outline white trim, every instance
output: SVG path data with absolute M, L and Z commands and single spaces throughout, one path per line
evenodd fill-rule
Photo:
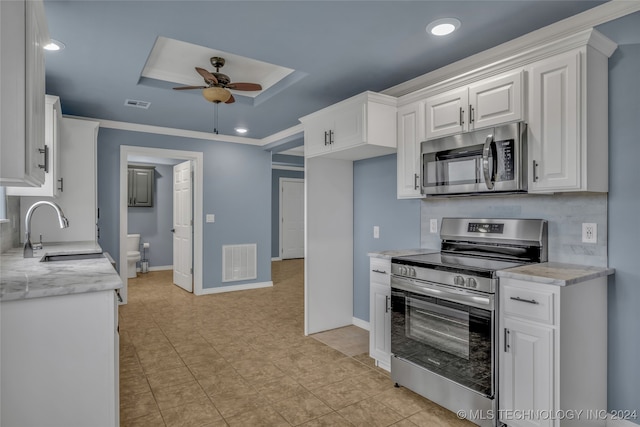
M 611 418 L 611 414 L 607 414 L 606 427 L 638 427 L 638 424 L 636 424 L 628 420 L 614 419 Z
M 281 131 L 261 139 L 260 145 L 266 145 L 277 142 L 282 140 L 293 136 L 297 134 L 301 134 L 301 137 L 304 129 L 302 124 L 299 124 Z
M 282 258 L 278 257 L 272 257 L 271 259 L 272 263 L 274 261 L 282 261 Z
M 120 150 L 120 181 L 119 200 L 120 212 L 119 247 L 120 253 L 119 258 L 120 276 L 125 286 L 119 291 L 125 305 L 128 297 L 127 280 L 127 259 L 126 240 L 128 225 L 127 187 L 127 160 L 129 155 L 133 155 L 170 158 L 186 160 L 191 160 L 194 168 L 194 177 L 193 188 L 194 202 L 193 219 L 194 223 L 193 258 L 193 279 L 194 285 L 193 294 L 202 295 L 203 277 L 203 179 L 204 157 L 202 152 L 121 145 Z
M 249 290 L 261 288 L 272 287 L 274 282 L 269 281 L 267 282 L 262 282 L 242 284 L 210 288 L 205 288 L 201 289 L 197 295 L 203 295 L 221 293 L 231 292 L 236 291 Z
M 354 317 L 352 319 L 353 326 L 354 325 L 368 331 L 370 331 L 370 323 L 361 319 Z
M 280 170 L 299 171 L 303 171 L 304 173 L 304 167 L 302 166 L 286 166 L 282 165 L 272 164 L 272 170 L 275 169 Z
M 252 138 L 218 134 L 174 128 L 164 127 L 117 121 L 90 118 L 78 116 L 71 116 L 63 115 L 63 117 L 76 118 L 74 119 L 97 121 L 99 122 L 100 127 L 135 132 L 139 132 L 172 136 L 196 139 L 237 143 L 261 146 L 262 140 Z
M 280 177 L 279 180 L 278 196 L 279 210 L 278 228 L 279 230 L 278 253 L 282 256 L 282 243 L 283 239 L 282 228 L 283 219 L 282 212 L 282 204 L 283 184 L 285 181 L 296 182 L 300 182 L 303 184 L 303 188 L 305 188 L 304 185 L 305 180 L 302 178 L 296 178 Z
M 163 266 L 156 266 L 150 267 L 149 266 L 148 271 L 160 271 L 173 270 L 173 265 L 167 265 Z M 140 271 L 139 269 L 136 271 Z

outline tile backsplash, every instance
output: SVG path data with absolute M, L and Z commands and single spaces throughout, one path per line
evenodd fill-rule
M 442 217 L 494 218 L 539 218 L 548 220 L 549 261 L 579 264 L 602 267 L 607 266 L 607 194 L 601 193 L 562 193 L 564 194 L 538 195 L 477 196 L 471 197 L 435 198 L 423 199 L 421 203 L 421 247 L 439 249 L 439 233 L 430 233 L 429 219 L 438 219 L 438 232 Z M 597 223 L 597 243 L 581 243 L 582 223 Z
M 20 223 L 19 219 L 20 213 L 20 197 L 7 197 L 7 202 L 6 206 L 7 210 L 7 216 L 8 220 L 0 223 L 0 252 L 4 252 L 9 249 L 20 245 Z

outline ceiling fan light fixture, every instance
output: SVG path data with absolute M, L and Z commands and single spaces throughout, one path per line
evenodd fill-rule
M 461 22 L 455 18 L 442 18 L 444 19 L 439 19 L 432 22 L 426 27 L 426 31 L 430 34 L 437 36 L 444 36 L 450 34 L 456 30 L 461 26 Z
M 220 102 L 224 103 L 228 101 L 231 97 L 231 92 L 224 88 L 218 87 L 210 87 L 202 90 L 203 97 L 210 102 L 216 103 L 220 103 Z

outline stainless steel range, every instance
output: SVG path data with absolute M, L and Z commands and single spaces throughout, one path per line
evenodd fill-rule
M 391 376 L 397 385 L 404 386 L 453 411 L 465 410 L 467 414 L 474 410 L 484 411 L 485 419 L 476 418 L 470 420 L 481 426 L 492 426 L 496 423 L 488 416 L 497 410 L 497 315 L 497 271 L 529 263 L 539 263 L 547 260 L 547 221 L 536 219 L 479 219 L 443 218 L 441 226 L 441 251 L 435 253 L 392 258 L 391 280 L 392 298 Z

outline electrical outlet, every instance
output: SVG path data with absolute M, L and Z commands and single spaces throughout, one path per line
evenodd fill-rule
M 582 223 L 582 242 L 587 243 L 597 243 L 597 223 Z
M 437 233 L 438 231 L 438 220 L 436 219 L 430 219 L 430 233 Z
M 379 226 L 374 226 L 373 229 L 373 235 L 374 239 L 378 239 L 379 238 L 379 234 L 380 230 Z
M 206 214 L 206 222 L 209 223 L 214 223 L 215 221 L 215 215 L 213 214 Z

